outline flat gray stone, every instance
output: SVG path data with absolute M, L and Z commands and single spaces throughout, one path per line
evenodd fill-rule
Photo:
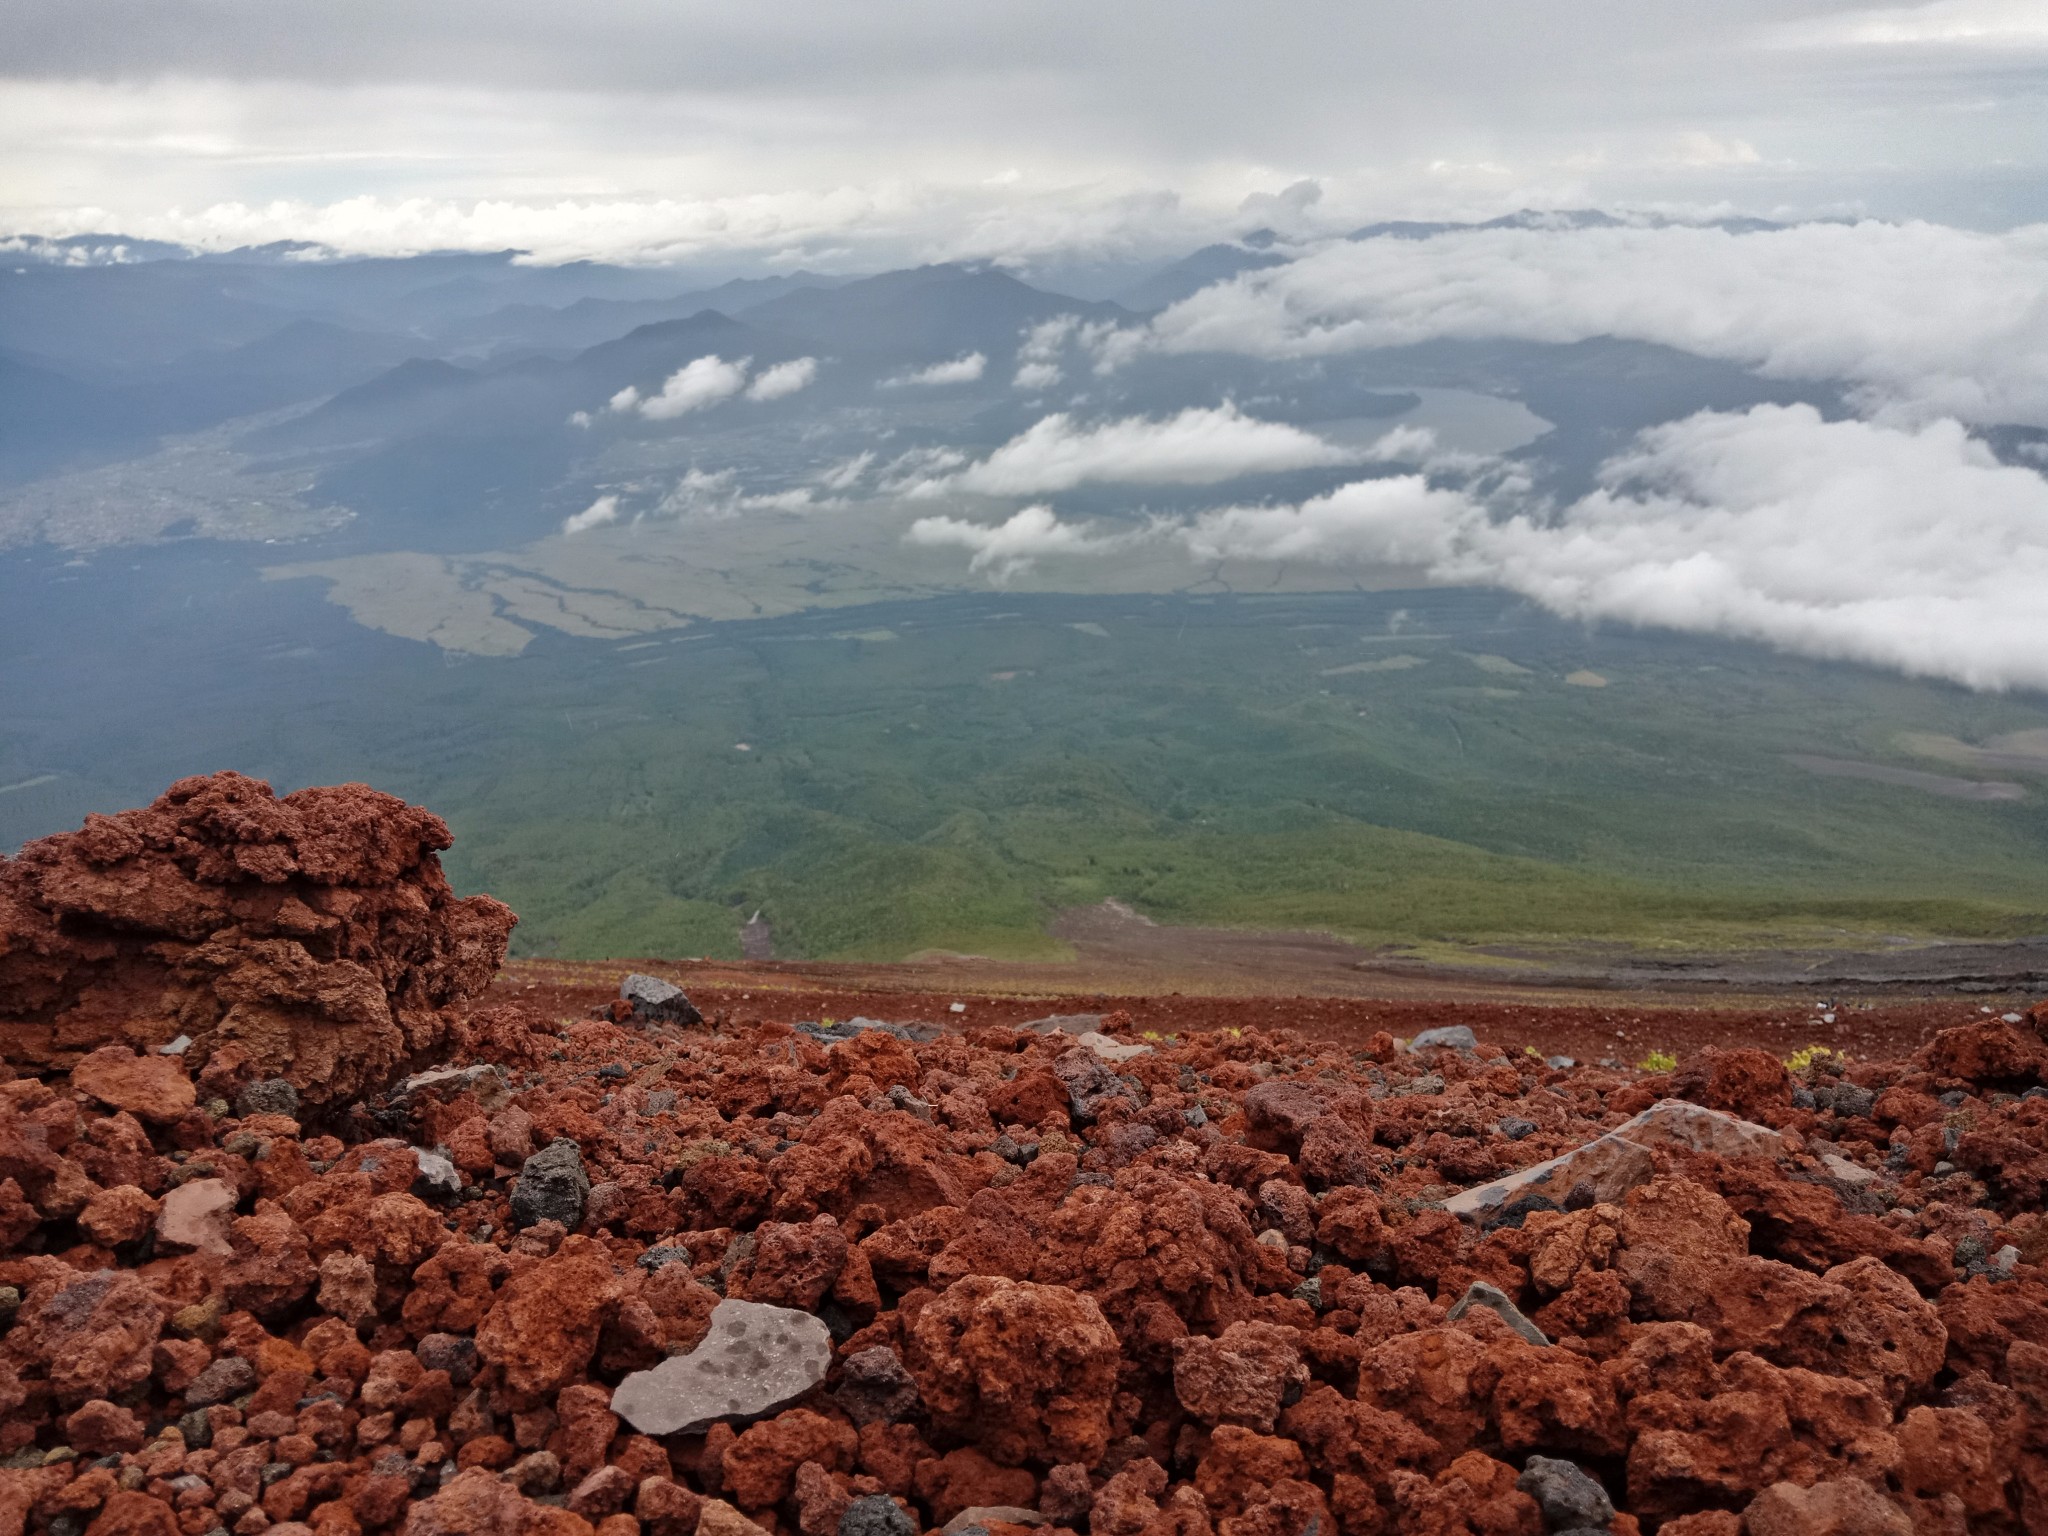
M 1532 1454 L 1517 1481 L 1516 1488 L 1535 1499 L 1542 1511 L 1546 1525 L 1553 1532 L 1584 1528 L 1607 1531 L 1615 1515 L 1614 1507 L 1602 1484 L 1571 1461 Z
M 1077 1036 L 1098 1030 L 1103 1016 L 1094 1012 L 1068 1015 L 1053 1015 L 1026 1022 L 1015 1027 L 1020 1030 L 1042 1035 L 1061 1033 Z
M 1580 1183 L 1590 1184 L 1597 1202 L 1615 1202 L 1654 1176 L 1654 1163 L 1649 1149 L 1657 1145 L 1678 1146 L 1730 1156 L 1776 1156 L 1784 1151 L 1784 1139 L 1770 1128 L 1681 1100 L 1665 1099 L 1615 1129 L 1573 1151 L 1459 1193 L 1443 1202 L 1443 1208 L 1465 1219 L 1478 1220 L 1526 1195 L 1537 1194 L 1562 1205 L 1565 1196 Z
M 413 1148 L 419 1169 L 411 1191 L 418 1197 L 432 1199 L 452 1199 L 461 1195 L 462 1185 L 459 1171 L 447 1155 L 426 1149 Z
M 579 1225 L 591 1186 L 575 1141 L 560 1137 L 525 1160 L 511 1195 L 511 1214 L 514 1226 L 525 1228 L 550 1219 L 560 1222 L 565 1229 L 572 1231 Z
M 634 972 L 624 978 L 620 987 L 620 998 L 630 1004 L 635 1018 L 642 1021 L 684 1024 L 701 1024 L 703 1019 L 681 988 L 658 978 Z
M 277 1078 L 252 1081 L 239 1091 L 235 1100 L 235 1113 L 240 1119 L 262 1114 L 272 1114 L 296 1119 L 299 1107 L 299 1094 L 288 1080 Z
M 837 1529 L 837 1536 L 916 1536 L 918 1524 L 888 1495 L 866 1495 L 854 1499 L 842 1516 Z
M 504 1069 L 493 1063 L 478 1063 L 467 1067 L 434 1069 L 409 1076 L 392 1089 L 388 1097 L 393 1104 L 403 1104 L 424 1093 L 471 1091 L 475 1095 L 481 1108 L 487 1113 L 495 1113 L 509 1098 Z
M 722 1419 L 752 1419 L 785 1406 L 823 1382 L 831 1363 L 833 1344 L 827 1324 L 805 1311 L 726 1298 L 713 1309 L 709 1334 L 693 1351 L 669 1358 L 651 1369 L 628 1374 L 613 1394 L 610 1409 L 645 1434 L 657 1436 L 698 1431 Z
M 1549 1347 L 1551 1342 L 1541 1329 L 1522 1314 L 1506 1294 L 1487 1282 L 1473 1281 L 1447 1314 L 1447 1320 L 1455 1321 L 1477 1306 L 1492 1311 L 1519 1335 L 1534 1345 Z
M 1476 1049 L 1478 1042 L 1473 1030 L 1468 1026 L 1459 1025 L 1432 1028 L 1418 1033 L 1408 1044 L 1411 1052 L 1435 1048 L 1470 1050 Z

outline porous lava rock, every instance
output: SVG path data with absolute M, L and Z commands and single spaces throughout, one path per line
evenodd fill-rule
M 1361 1041 L 1236 1024 L 1142 1036 L 1118 1013 L 1092 1019 L 1114 1051 L 1054 1030 L 817 1025 L 778 1018 L 785 992 L 721 1002 L 701 1027 L 622 1018 L 605 996 L 529 1006 L 523 988 L 445 1036 L 442 1061 L 356 1110 L 321 1109 L 264 1061 L 153 1055 L 128 1036 L 80 1043 L 70 1062 L 0 1070 L 0 1536 L 302 1536 L 1328 1536 L 2024 1536 L 2048 1528 L 2048 1101 L 2026 1076 L 2037 1023 L 1985 1012 L 1914 1059 L 1766 1061 L 1727 1051 L 1669 1072 L 1563 1064 L 1490 1042 L 1401 1053 L 1384 1027 Z M 552 1178 L 571 1198 L 534 1205 Z
M 937 1429 L 968 1437 L 999 1464 L 1014 1465 L 1030 1460 L 1095 1463 L 1107 1448 L 1120 1353 L 1117 1337 L 1093 1299 L 1068 1288 L 972 1274 L 957 1281 L 923 1307 L 908 1332 L 906 1363 Z
M 514 915 L 490 897 L 456 898 L 435 856 L 452 842 L 445 823 L 426 811 L 359 784 L 304 789 L 279 798 L 260 780 L 225 772 L 177 782 L 148 808 L 89 817 L 81 830 L 30 843 L 13 859 L 0 858 L 0 1056 L 23 1068 L 78 1067 L 82 1089 L 153 1124 L 177 1119 L 193 1086 L 157 1049 L 183 1034 L 191 1042 L 180 1061 L 195 1073 L 210 1065 L 217 1080 L 281 1076 L 310 1104 L 353 1099 L 388 1082 L 406 1060 L 460 1040 L 456 1007 L 482 990 L 503 960 Z

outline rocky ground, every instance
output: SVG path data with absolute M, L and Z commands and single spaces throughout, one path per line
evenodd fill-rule
M 1263 1021 L 1166 1032 L 1125 1014 L 877 1024 L 775 1006 L 695 1008 L 659 981 L 574 1017 L 517 988 L 478 995 L 504 944 L 503 910 L 452 902 L 432 860 L 445 828 L 362 789 L 286 797 L 221 777 L 0 864 L 0 1344 L 0 1533 L 655 1536 L 1510 1536 L 1661 1531 L 1670 1536 L 1845 1536 L 2048 1531 L 2048 1007 L 1969 1015 L 1895 1058 L 1700 1047 L 1668 1071 L 1572 1064 L 1467 1035 L 1319 1037 Z

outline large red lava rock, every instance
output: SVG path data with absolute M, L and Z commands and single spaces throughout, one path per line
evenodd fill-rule
M 0 1056 L 22 1067 L 78 1066 L 79 1084 L 101 1102 L 160 1124 L 191 1108 L 192 1087 L 171 1063 L 148 1054 L 184 1034 L 190 1065 L 217 1064 L 216 1079 L 283 1077 L 310 1103 L 352 1099 L 385 1083 L 407 1059 L 443 1048 L 456 1036 L 454 1007 L 483 989 L 502 962 L 514 916 L 494 899 L 454 897 L 435 857 L 452 839 L 438 817 L 360 784 L 305 789 L 278 799 L 263 782 L 226 772 L 178 782 L 149 808 L 89 818 L 82 830 L 29 844 L 15 860 L 0 858 Z M 100 1049 L 131 1046 L 140 1058 Z

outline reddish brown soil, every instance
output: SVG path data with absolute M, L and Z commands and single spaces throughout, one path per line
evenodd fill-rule
M 1188 991 L 1141 992 L 1076 987 L 1071 968 L 952 961 L 873 966 L 794 962 L 509 962 L 488 995 L 575 1018 L 615 995 L 620 974 L 632 968 L 681 984 L 705 1012 L 733 1018 L 845 1019 L 857 1016 L 951 1024 L 1020 1023 L 1054 1014 L 1125 1012 L 1136 1031 L 1169 1034 L 1236 1028 L 1286 1028 L 1351 1047 L 1363 1046 L 1379 1030 L 1405 1039 L 1434 1026 L 1468 1024 L 1485 1040 L 1590 1062 L 1613 1058 L 1633 1065 L 1655 1049 L 1679 1055 L 1709 1046 L 1756 1046 L 1784 1055 L 1816 1043 L 1857 1056 L 1909 1055 L 1940 1029 L 2028 1005 L 2028 999 L 1915 995 L 1901 988 L 1836 999 L 1830 1025 L 1806 989 L 1713 996 L 1495 985 L 1398 975 L 1360 975 L 1358 996 L 1277 996 Z

